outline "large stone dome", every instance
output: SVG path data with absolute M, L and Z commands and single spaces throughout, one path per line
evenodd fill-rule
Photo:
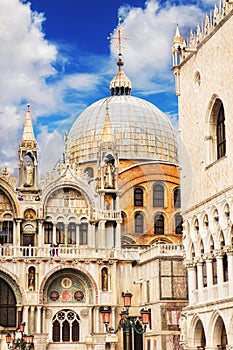
M 147 161 L 154 160 L 174 163 L 178 162 L 177 142 L 174 130 L 167 116 L 152 104 L 142 99 L 128 95 L 117 95 L 99 100 L 84 110 L 76 120 L 71 128 L 69 135 L 68 150 L 71 161 L 81 163 L 87 161 L 96 160 L 99 147 L 103 137 L 106 115 L 108 114 L 114 136 L 114 141 L 118 151 L 119 159 L 126 159 Z

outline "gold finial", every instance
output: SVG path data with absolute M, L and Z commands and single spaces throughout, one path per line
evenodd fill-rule
M 27 103 L 27 109 L 28 107 L 27 111 L 30 112 L 30 103 Z
M 112 44 L 115 39 L 116 41 L 116 43 L 114 47 L 118 49 L 118 55 L 121 55 L 122 49 L 122 48 L 126 48 L 122 46 L 122 41 L 125 40 L 132 40 L 132 38 L 129 38 L 128 34 L 125 34 L 127 35 L 123 37 L 122 34 L 123 30 L 121 26 L 121 24 L 122 18 L 120 17 L 119 16 L 118 21 L 117 29 L 114 29 L 114 33 L 117 32 L 116 34 L 118 34 L 115 37 L 113 33 L 110 33 L 110 36 L 107 38 L 110 40 L 110 44 Z

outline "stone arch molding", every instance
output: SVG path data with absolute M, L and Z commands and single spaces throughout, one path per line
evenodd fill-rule
M 201 325 L 203 328 L 203 330 L 206 338 L 206 328 L 200 316 L 201 315 L 195 314 L 192 319 L 190 324 L 188 337 L 191 342 L 191 346 L 194 346 L 201 345 L 201 336 L 200 329 L 197 328 Z
M 217 345 L 221 345 L 220 332 L 222 331 L 218 328 L 220 327 L 216 324 L 220 321 L 218 320 L 222 320 L 224 326 L 225 326 L 227 337 L 228 338 L 230 324 L 231 323 L 232 325 L 232 318 L 228 320 L 228 319 L 221 310 L 219 310 L 213 312 L 209 320 L 208 335 L 208 345 L 216 347 Z M 228 339 L 228 343 L 229 343 L 229 339 Z
M 22 285 L 22 279 L 21 279 L 16 275 L 10 271 L 5 268 L 1 266 L 0 273 L 0 277 L 8 283 L 12 289 L 15 295 L 17 304 L 18 306 L 27 304 L 27 299 L 26 294 Z

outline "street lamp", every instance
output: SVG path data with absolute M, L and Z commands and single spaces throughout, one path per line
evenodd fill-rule
M 109 328 L 108 326 L 110 322 L 111 306 L 101 306 L 99 310 L 102 315 L 102 320 L 105 325 L 106 331 L 109 333 L 116 334 L 119 330 L 123 329 L 124 341 L 124 350 L 131 350 L 132 348 L 131 337 L 132 339 L 132 329 L 138 334 L 143 334 L 146 330 L 148 322 L 149 324 L 151 311 L 146 308 L 142 308 L 140 311 L 141 315 L 141 322 L 144 327 L 138 327 L 138 323 L 141 326 L 140 322 L 135 323 L 135 322 L 129 315 L 129 309 L 131 305 L 131 299 L 133 295 L 128 292 L 122 292 L 122 296 L 124 301 L 124 308 L 120 314 L 120 320 L 117 329 L 111 327 Z
M 33 344 L 33 340 L 34 336 L 33 335 L 29 335 L 29 336 L 24 333 L 24 331 L 26 323 L 24 322 L 20 324 L 19 329 L 17 329 L 14 333 L 12 338 L 12 335 L 9 333 L 7 333 L 6 338 L 6 342 L 9 350 L 19 349 L 20 350 L 30 350 Z M 18 337 L 17 335 L 16 333 L 18 333 Z

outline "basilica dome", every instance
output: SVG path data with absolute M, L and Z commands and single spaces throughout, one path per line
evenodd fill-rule
M 178 163 L 177 154 L 177 142 L 174 130 L 167 116 L 152 104 L 145 100 L 131 96 L 132 85 L 130 80 L 125 74 L 122 68 L 124 64 L 121 53 L 119 53 L 117 65 L 119 66 L 116 76 L 110 81 L 110 88 L 111 96 L 97 101 L 83 111 L 76 120 L 71 128 L 68 139 L 68 150 L 70 161 L 79 163 L 96 160 L 98 151 L 101 144 L 105 140 L 106 129 L 108 129 L 107 133 L 112 136 L 111 140 L 114 144 L 117 151 L 119 159 L 125 159 L 145 161 L 162 161 L 174 163 Z
M 112 96 L 97 101 L 84 110 L 76 120 L 71 128 L 69 135 L 69 146 L 68 151 L 70 155 L 70 159 L 77 162 L 96 160 L 98 150 L 103 137 L 106 115 L 108 113 L 119 159 L 144 160 L 156 160 L 177 163 L 177 142 L 174 130 L 167 116 L 152 104 L 145 100 L 129 95 L 120 95 L 118 96 Z

